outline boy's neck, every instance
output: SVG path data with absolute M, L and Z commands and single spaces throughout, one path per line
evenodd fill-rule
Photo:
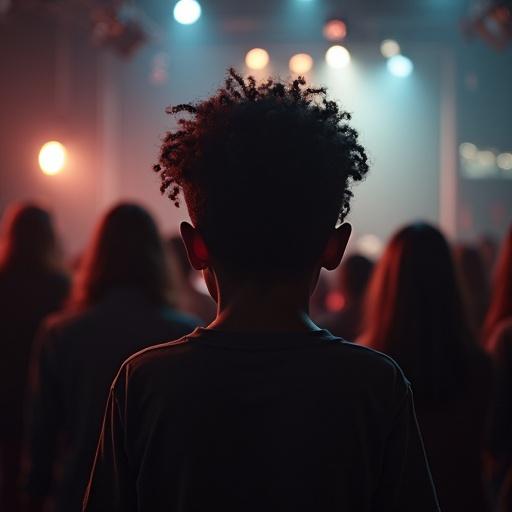
M 319 329 L 309 317 L 309 307 L 310 287 L 309 283 L 293 282 L 287 284 L 275 285 L 250 285 L 240 286 L 218 285 L 218 310 L 217 317 L 207 328 L 235 332 L 309 332 Z

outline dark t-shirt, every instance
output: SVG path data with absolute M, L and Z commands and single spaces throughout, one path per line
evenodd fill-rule
M 69 288 L 69 280 L 62 274 L 55 272 L 40 272 L 20 269 L 11 271 L 0 271 L 0 411 L 0 444 L 11 444 L 20 436 L 22 429 L 23 405 L 30 352 L 35 335 L 43 318 L 58 309 L 66 298 Z
M 114 289 L 100 302 L 80 312 L 61 314 L 48 319 L 36 340 L 32 363 L 31 382 L 27 411 L 26 460 L 23 476 L 23 485 L 26 493 L 32 497 L 52 497 L 58 512 L 79 512 L 93 462 L 110 385 L 123 361 L 135 352 L 152 345 L 190 333 L 199 324 L 193 318 L 180 314 L 166 306 L 154 304 L 136 289 Z
M 95 463 L 84 505 L 84 511 L 196 512 L 210 510 L 237 511 L 342 511 L 347 512 L 384 511 L 439 511 L 414 413 L 410 386 L 399 368 L 389 357 L 366 348 L 345 342 L 324 330 L 303 334 L 235 334 L 199 328 L 187 337 L 140 352 L 125 362 L 112 386 Z

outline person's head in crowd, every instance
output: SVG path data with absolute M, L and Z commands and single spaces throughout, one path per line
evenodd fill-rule
M 56 269 L 60 262 L 60 250 L 52 217 L 49 211 L 33 203 L 19 203 L 8 208 L 4 216 L 3 226 L 0 242 L 0 269 L 5 270 L 18 269 L 31 272 L 44 272 Z
M 486 316 L 484 326 L 484 341 L 488 341 L 496 328 L 502 321 L 512 318 L 512 226 L 510 226 L 502 246 L 496 267 L 492 286 L 491 299 L 487 315 Z
M 459 276 L 468 318 L 476 336 L 480 335 L 489 300 L 489 287 L 488 276 L 481 253 L 477 248 L 466 244 L 457 244 L 454 248 L 453 253 Z
M 71 306 L 81 308 L 90 306 L 100 301 L 113 289 L 130 288 L 140 290 L 152 301 L 166 303 L 168 282 L 165 252 L 157 225 L 147 210 L 136 204 L 122 203 L 109 210 L 99 222 L 91 243 L 83 257 L 72 294 Z
M 360 254 L 351 254 L 343 260 L 338 273 L 338 287 L 345 301 L 345 304 L 361 302 L 364 298 L 367 287 L 372 274 L 374 264 L 370 259 Z
M 328 294 L 327 301 L 327 314 L 319 321 L 335 335 L 350 340 L 356 340 L 361 332 L 362 319 L 364 308 L 364 299 L 367 287 L 373 268 L 373 262 L 361 254 L 351 254 L 344 259 L 337 274 L 335 285 Z
M 365 329 L 361 339 L 362 343 L 394 357 L 403 368 L 407 377 L 411 380 L 416 395 L 422 399 L 433 400 L 451 396 L 462 389 L 467 378 L 467 358 L 476 348 L 466 317 L 450 248 L 444 237 L 438 229 L 425 223 L 418 223 L 402 228 L 393 236 L 375 270 L 368 290 Z
M 177 130 L 168 132 L 162 144 L 159 162 L 154 169 L 160 175 L 162 192 L 178 205 L 183 194 L 193 225 L 182 223 L 182 234 L 192 263 L 196 269 L 202 269 L 212 295 L 223 294 L 222 288 L 249 286 L 255 288 L 301 282 L 312 289 L 321 267 L 332 269 L 338 265 L 350 234 L 350 226 L 342 223 L 349 211 L 352 183 L 362 180 L 368 171 L 367 157 L 356 132 L 348 123 L 351 116 L 328 98 L 324 88 L 312 89 L 300 78 L 290 83 L 270 79 L 259 86 L 252 77 L 244 79 L 231 68 L 224 87 L 209 99 L 193 104 L 179 105 L 168 109 L 168 113 L 179 116 Z

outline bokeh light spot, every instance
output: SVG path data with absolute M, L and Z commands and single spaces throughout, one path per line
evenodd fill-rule
M 512 153 L 506 152 L 498 155 L 496 160 L 498 167 L 504 170 L 512 170 Z
M 289 62 L 289 68 L 292 73 L 301 75 L 307 73 L 312 69 L 313 65 L 313 58 L 308 54 L 304 53 L 300 53 L 292 56 Z
M 471 143 L 466 142 L 460 144 L 459 149 L 460 156 L 465 159 L 470 160 L 474 159 L 477 155 L 478 151 L 478 149 L 475 145 Z
M 58 173 L 63 169 L 66 162 L 66 150 L 64 145 L 57 141 L 51 141 L 44 144 L 41 148 L 38 159 L 40 168 L 43 173 L 49 175 L 54 175 Z
M 331 67 L 335 69 L 341 69 L 346 67 L 350 63 L 351 57 L 349 51 L 345 47 L 338 45 L 334 45 L 328 49 L 325 56 L 327 64 Z
M 396 55 L 387 60 L 387 67 L 389 72 L 394 76 L 402 78 L 408 77 L 413 71 L 413 65 L 412 61 L 408 58 L 402 55 Z
M 338 19 L 333 19 L 326 22 L 323 29 L 323 34 L 325 38 L 329 41 L 336 42 L 342 41 L 346 37 L 347 33 L 347 29 L 346 25 L 342 20 Z
M 396 55 L 400 54 L 400 47 L 397 41 L 391 39 L 387 39 L 383 41 L 382 42 L 380 48 L 381 53 L 384 57 L 389 58 L 390 58 Z
M 201 7 L 199 3 L 195 0 L 179 0 L 174 7 L 173 14 L 176 21 L 181 24 L 188 25 L 195 23 L 199 19 L 201 15 Z
M 261 48 L 254 48 L 248 52 L 245 58 L 245 62 L 247 67 L 254 70 L 262 70 L 268 65 L 269 61 L 269 55 L 267 51 Z

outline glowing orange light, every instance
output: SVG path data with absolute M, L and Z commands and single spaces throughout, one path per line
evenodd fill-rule
M 54 175 L 58 173 L 63 169 L 66 162 L 66 150 L 64 145 L 57 141 L 50 141 L 43 145 L 39 153 L 39 165 L 43 173 L 49 175 Z
M 269 62 L 269 55 L 267 51 L 261 48 L 254 48 L 247 53 L 245 58 L 245 62 L 248 68 L 255 70 L 261 70 L 265 68 Z
M 304 53 L 300 53 L 292 56 L 289 62 L 289 67 L 292 72 L 299 75 L 307 73 L 312 69 L 313 65 L 313 58 L 308 54 Z
M 324 26 L 323 31 L 324 36 L 328 41 L 337 42 L 342 41 L 346 37 L 347 33 L 347 29 L 346 25 L 342 20 L 336 19 L 329 20 Z

